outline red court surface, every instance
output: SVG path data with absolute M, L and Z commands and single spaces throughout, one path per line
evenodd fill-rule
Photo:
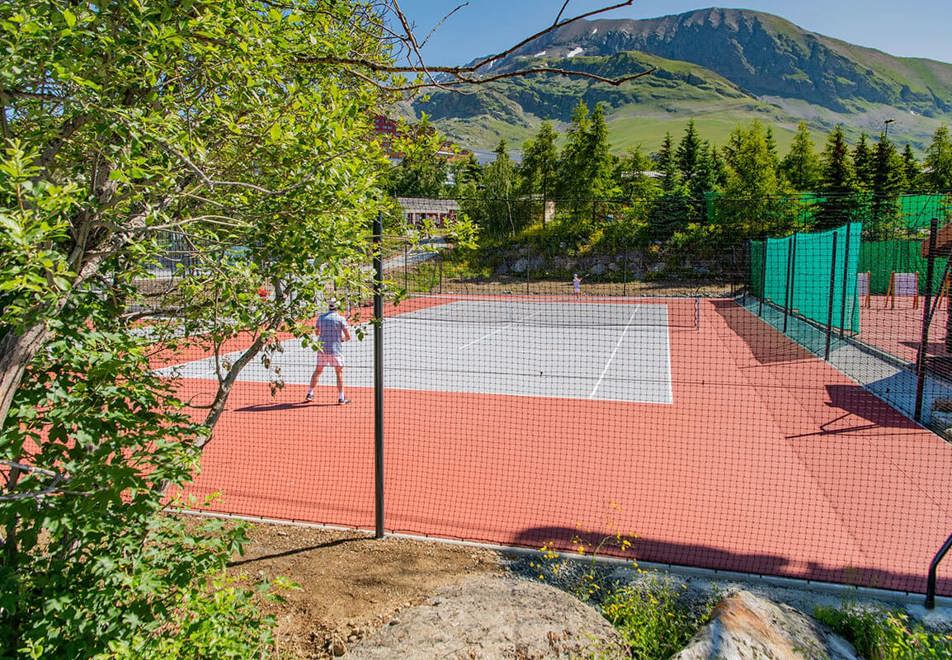
M 620 533 L 634 538 L 634 553 L 640 560 L 923 592 L 928 562 L 952 529 L 952 448 L 727 299 L 701 302 L 701 328 L 669 332 L 674 404 L 655 404 L 387 389 L 385 402 L 386 528 L 391 531 L 537 548 L 547 543 L 568 549 L 579 532 L 595 539 Z M 369 528 L 374 522 L 373 391 L 349 388 L 350 406 L 333 405 L 333 387 L 320 387 L 315 404 L 303 404 L 304 386 L 289 386 L 272 398 L 267 383 L 238 382 L 202 460 L 202 470 L 189 491 L 200 498 L 218 491 L 220 498 L 208 509 L 224 513 Z M 199 404 L 214 391 L 210 381 L 183 380 L 181 392 Z M 939 593 L 952 594 L 952 568 L 940 572 Z
M 863 306 L 860 310 L 860 334 L 858 338 L 865 343 L 909 363 L 915 362 L 921 339 L 924 302 L 924 297 L 920 297 L 918 307 L 913 307 L 913 299 L 909 297 L 897 298 L 893 307 L 885 296 L 872 296 L 869 307 Z M 948 301 L 943 297 L 935 312 L 930 328 L 928 347 L 928 355 L 946 357 L 951 354 L 946 350 L 944 342 L 948 317 Z

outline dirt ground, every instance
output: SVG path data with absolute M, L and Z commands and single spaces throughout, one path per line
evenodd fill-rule
M 377 540 L 364 533 L 280 525 L 255 524 L 249 530 L 250 542 L 244 555 L 231 563 L 231 571 L 262 579 L 284 576 L 300 585 L 300 589 L 284 593 L 285 603 L 264 603 L 263 610 L 277 618 L 275 633 L 279 658 L 330 658 L 334 647 L 347 648 L 394 617 L 401 610 L 421 603 L 435 591 L 474 574 L 503 573 L 500 558 L 496 553 L 479 548 L 392 538 Z

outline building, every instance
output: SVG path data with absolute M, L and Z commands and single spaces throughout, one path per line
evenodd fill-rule
M 403 212 L 404 217 L 408 224 L 417 225 L 430 221 L 435 227 L 443 227 L 447 221 L 455 220 L 459 210 L 459 205 L 456 200 L 442 199 L 397 197 L 397 200 Z

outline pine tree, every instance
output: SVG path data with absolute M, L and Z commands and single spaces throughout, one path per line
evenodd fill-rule
M 798 127 L 789 151 L 787 155 L 780 164 L 780 169 L 782 174 L 795 190 L 803 192 L 816 191 L 820 181 L 820 162 L 814 150 L 813 142 L 806 122 L 801 122 Z
M 849 221 L 855 212 L 857 203 L 855 197 L 856 187 L 855 176 L 842 126 L 837 125 L 828 137 L 821 159 L 823 193 L 827 193 L 827 200 L 822 204 L 817 220 L 818 228 L 828 228 L 837 226 Z
M 777 171 L 780 161 L 776 142 L 772 127 L 768 125 L 766 131 L 765 140 L 770 161 L 774 170 Z
M 697 175 L 701 153 L 702 143 L 693 120 L 690 120 L 683 136 L 676 150 L 675 155 L 681 179 L 689 188 L 693 187 L 693 181 Z
M 917 192 L 920 186 L 921 167 L 912 150 L 911 146 L 907 143 L 905 146 L 902 157 L 903 162 L 904 182 L 904 192 Z
M 947 126 L 943 125 L 936 130 L 931 143 L 926 153 L 925 164 L 924 183 L 931 191 L 940 192 L 952 191 L 952 140 Z
M 608 138 L 608 129 L 603 104 L 598 103 L 592 115 L 586 143 L 585 164 L 586 182 L 590 199 L 595 200 L 607 200 L 615 195 L 614 182 L 612 175 L 615 160 L 611 153 Z
M 583 203 L 589 201 L 585 183 L 581 176 L 587 165 L 585 161 L 591 124 L 588 107 L 581 99 L 573 112 L 572 122 L 568 132 L 568 139 L 560 155 L 558 166 L 558 172 L 557 193 L 560 200 L 570 204 L 573 211 L 577 213 Z
M 681 185 L 681 181 L 680 170 L 677 163 L 672 135 L 668 132 L 666 133 L 660 149 L 653 156 L 653 160 L 656 164 L 657 169 L 661 173 L 662 189 L 664 193 L 669 193 L 673 191 Z
M 774 167 L 774 156 L 771 152 L 766 130 L 760 122 L 755 122 L 748 128 L 736 128 L 729 139 L 730 150 L 725 158 L 727 167 L 727 183 L 720 206 L 719 220 L 724 226 L 725 234 L 736 240 L 758 235 L 784 233 L 792 227 L 792 218 L 776 213 L 776 197 L 786 193 Z
M 558 181 L 558 156 L 555 144 L 557 136 L 550 122 L 544 121 L 535 137 L 524 144 L 522 165 L 519 169 L 521 185 L 520 190 L 523 195 L 529 197 L 540 197 L 543 201 L 541 205 L 535 204 L 536 208 L 541 210 L 542 221 L 545 222 L 544 203 L 552 197 Z
M 853 152 L 853 162 L 854 166 L 855 180 L 860 189 L 871 190 L 874 186 L 874 173 L 875 167 L 873 153 L 868 144 L 867 135 L 862 133 L 856 146 Z
M 905 176 L 902 159 L 892 143 L 884 134 L 880 139 L 874 152 L 873 194 L 871 220 L 865 232 L 869 240 L 883 240 L 893 237 L 901 222 L 899 196 L 903 191 L 905 183 Z

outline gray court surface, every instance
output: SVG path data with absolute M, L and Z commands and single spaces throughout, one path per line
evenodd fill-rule
M 397 389 L 566 398 L 669 404 L 673 403 L 668 310 L 664 303 L 598 304 L 566 302 L 520 302 L 466 301 L 449 303 L 387 318 L 384 325 L 384 387 Z M 275 377 L 277 368 L 286 384 L 307 384 L 316 361 L 316 354 L 294 339 L 283 343 L 284 352 L 274 356 L 269 370 L 257 360 L 245 367 L 239 381 L 267 381 Z M 373 385 L 373 331 L 367 324 L 363 341 L 355 340 L 344 344 L 345 377 L 347 386 L 368 387 Z M 205 359 L 160 370 L 167 375 L 205 379 L 214 378 L 214 361 Z M 320 385 L 334 384 L 333 369 L 324 370 Z

